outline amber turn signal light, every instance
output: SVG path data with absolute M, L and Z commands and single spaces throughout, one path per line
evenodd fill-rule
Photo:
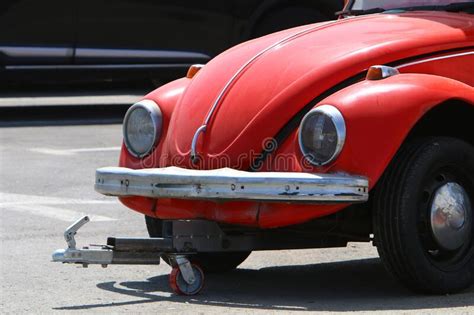
M 188 70 L 187 75 L 186 77 L 190 79 L 191 79 L 205 66 L 201 64 L 195 64 L 197 65 L 192 65 Z
M 380 80 L 396 75 L 400 74 L 400 73 L 397 69 L 392 67 L 379 65 L 375 65 L 375 66 L 370 67 L 367 73 L 366 78 L 368 80 Z

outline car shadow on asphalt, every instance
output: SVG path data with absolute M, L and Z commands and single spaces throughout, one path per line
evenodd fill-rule
M 430 296 L 414 293 L 404 288 L 389 276 L 378 259 L 369 259 L 307 265 L 268 267 L 257 270 L 239 269 L 229 273 L 207 275 L 205 288 L 199 296 L 185 297 L 172 294 L 168 284 L 168 277 L 164 275 L 150 278 L 145 281 L 117 282 L 106 282 L 96 285 L 100 289 L 136 298 L 130 301 L 99 304 L 69 306 L 54 308 L 58 310 L 89 310 L 126 305 L 135 305 L 145 303 L 173 302 L 232 308 L 264 309 L 262 310 L 337 311 L 414 310 L 474 306 L 473 288 L 461 294 L 441 296 Z

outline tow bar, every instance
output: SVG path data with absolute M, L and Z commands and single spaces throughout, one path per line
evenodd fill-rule
M 209 258 L 216 253 L 220 254 L 261 250 L 271 250 L 338 247 L 346 247 L 349 237 L 335 235 L 321 234 L 318 227 L 310 226 L 303 226 L 301 231 L 294 228 L 286 229 L 272 229 L 266 230 L 240 227 L 236 230 L 228 226 L 222 226 L 215 222 L 203 220 L 163 220 L 162 225 L 162 238 L 129 238 L 109 237 L 105 245 L 92 245 L 78 249 L 76 245 L 75 235 L 90 219 L 86 216 L 77 221 L 65 230 L 64 235 L 68 248 L 56 250 L 53 254 L 53 261 L 71 264 L 81 264 L 85 267 L 94 264 L 105 266 L 116 264 L 155 265 L 160 264 L 160 257 L 165 259 L 172 268 L 169 279 L 170 286 L 177 294 L 186 295 L 194 295 L 200 292 L 204 283 L 204 274 L 202 268 L 197 264 L 200 253 L 207 253 Z M 219 260 L 214 262 L 219 265 Z M 331 229 L 334 223 L 330 223 Z
M 160 257 L 164 254 L 168 257 L 172 268 L 170 275 L 169 282 L 172 289 L 177 293 L 183 295 L 194 295 L 200 292 L 204 283 L 204 274 L 201 268 L 197 265 L 190 262 L 188 256 L 194 254 L 193 252 L 179 253 L 173 246 L 173 242 L 172 238 L 107 238 L 107 245 L 90 245 L 81 249 L 76 248 L 76 243 L 75 236 L 80 228 L 90 221 L 89 216 L 84 216 L 66 229 L 63 235 L 69 248 L 56 250 L 52 256 L 53 262 L 60 262 L 70 264 L 81 264 L 86 268 L 90 265 L 95 264 L 100 265 L 104 268 L 111 264 L 142 265 L 156 265 L 160 264 Z

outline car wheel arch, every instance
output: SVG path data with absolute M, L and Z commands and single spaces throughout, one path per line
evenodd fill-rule
M 386 174 L 393 165 L 399 152 L 403 150 L 407 146 L 422 139 L 426 139 L 436 137 L 447 137 L 462 140 L 474 146 L 474 133 L 468 131 L 474 119 L 474 105 L 462 100 L 456 98 L 452 98 L 442 102 L 434 106 L 422 116 L 418 120 L 408 133 L 407 137 L 403 141 L 383 172 L 380 177 L 381 178 Z M 378 180 L 371 191 L 371 195 L 376 195 L 380 185 Z M 370 202 L 367 204 L 369 213 L 373 213 L 373 198 L 370 198 Z M 446 128 L 438 128 L 444 121 L 450 122 Z M 456 121 L 455 117 L 460 117 L 461 119 Z
M 472 121 L 474 121 L 474 104 L 470 104 L 465 101 L 454 98 L 445 101 L 433 107 L 419 119 L 409 133 L 405 142 L 415 138 L 425 137 L 440 136 L 456 138 L 463 140 L 474 146 L 474 132 L 469 132 L 469 128 L 472 128 Z
M 474 146 L 474 133 L 469 133 L 469 129 L 474 119 L 474 105 L 462 100 L 455 98 L 450 98 L 433 106 L 417 120 L 408 132 L 395 154 L 391 157 L 390 161 L 381 176 L 381 178 L 393 162 L 397 155 L 403 148 L 411 143 L 423 138 L 442 137 L 448 137 L 462 140 Z M 449 122 L 446 128 L 442 127 L 443 120 Z M 454 121 L 454 117 L 460 117 L 460 121 Z

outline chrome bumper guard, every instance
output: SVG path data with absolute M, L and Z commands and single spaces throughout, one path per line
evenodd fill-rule
M 247 172 L 226 168 L 214 170 L 192 170 L 173 167 L 135 170 L 117 167 L 106 167 L 97 169 L 95 187 L 96 191 L 105 195 L 122 197 L 129 196 L 138 196 L 156 198 L 194 199 L 215 200 L 244 200 L 290 202 L 335 203 L 345 203 L 364 202 L 368 200 L 368 178 L 343 174 L 320 174 L 280 172 Z

